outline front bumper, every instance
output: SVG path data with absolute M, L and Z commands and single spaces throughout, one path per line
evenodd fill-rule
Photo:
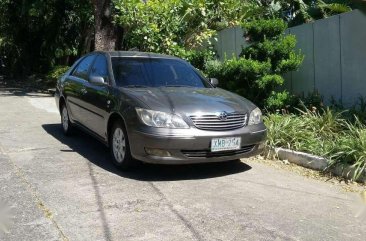
M 264 123 L 259 125 L 247 126 L 239 129 L 228 131 L 208 131 L 200 130 L 194 127 L 187 129 L 173 129 L 149 128 L 130 130 L 128 134 L 131 152 L 132 156 L 136 159 L 149 163 L 174 164 L 207 163 L 205 162 L 220 162 L 238 159 L 252 156 L 260 154 L 263 150 L 267 131 Z M 219 138 L 222 137 L 241 137 L 241 143 L 242 149 L 237 151 L 217 152 L 214 153 L 210 152 L 210 147 L 212 138 Z M 146 153 L 145 148 L 158 149 L 167 151 L 172 155 L 168 157 L 153 156 Z

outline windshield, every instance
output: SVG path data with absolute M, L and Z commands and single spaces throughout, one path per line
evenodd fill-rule
M 193 67 L 183 61 L 175 59 L 151 58 L 138 58 L 112 57 L 112 66 L 116 85 L 120 87 L 193 87 L 204 88 L 211 87 L 196 71 Z

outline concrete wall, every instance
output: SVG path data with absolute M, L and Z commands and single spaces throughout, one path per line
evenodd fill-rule
M 366 15 L 360 12 L 356 12 L 353 14 L 347 14 L 339 16 L 340 18 L 341 54 L 341 60 L 342 98 L 345 103 L 352 103 L 360 96 L 366 96 Z
M 346 107 L 354 104 L 360 96 L 366 96 L 366 15 L 356 10 L 351 12 L 316 21 L 313 23 L 305 24 L 288 29 L 285 33 L 296 35 L 297 39 L 297 47 L 305 56 L 304 62 L 299 70 L 285 75 L 286 82 L 284 86 L 293 93 L 303 95 L 316 90 L 322 95 L 326 104 L 330 103 L 332 99 L 342 102 Z M 228 58 L 233 54 L 238 55 L 241 50 L 241 46 L 247 46 L 242 35 L 244 34 L 240 28 L 227 29 L 219 33 L 218 41 L 216 47 L 221 60 L 225 57 L 225 52 Z
M 315 89 L 325 97 L 328 103 L 333 96 L 337 100 L 342 100 L 342 87 L 340 49 L 341 45 L 340 40 L 339 16 L 334 17 L 317 21 L 312 25 L 314 29 L 314 75 Z M 296 82 L 296 79 L 291 80 Z M 303 81 L 297 81 L 300 83 Z
M 299 26 L 289 29 L 289 33 L 297 36 L 297 48 L 301 49 L 301 53 L 305 53 L 305 57 L 303 62 L 299 70 L 295 72 L 291 73 L 291 80 L 295 80 L 300 79 L 307 81 L 296 82 L 296 83 L 292 81 L 291 86 L 292 84 L 292 92 L 297 94 L 301 94 L 303 92 L 307 93 L 308 92 L 312 92 L 314 88 L 315 84 L 314 77 L 314 55 L 313 51 L 314 47 L 314 41 L 313 24 L 303 25 Z
M 238 56 L 241 52 L 243 47 L 248 45 L 243 36 L 243 31 L 241 27 L 234 27 L 232 28 L 228 28 L 221 31 L 220 31 L 216 37 L 217 40 L 212 40 L 214 46 L 220 60 L 229 59 L 230 59 L 234 56 Z

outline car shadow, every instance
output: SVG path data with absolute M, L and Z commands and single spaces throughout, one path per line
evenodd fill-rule
M 45 97 L 49 97 L 53 95 L 47 91 L 43 90 L 43 91 L 33 89 L 21 88 L 14 88 L 2 87 L 0 84 L 0 96 L 5 96 L 3 97 L 10 96 L 29 97 L 34 97 L 38 98 Z
M 38 79 L 21 79 L 1 78 L 1 75 L 0 78 L 0 89 L 1 91 L 0 96 L 16 96 L 39 97 L 48 97 L 54 94 L 50 92 L 49 88 L 54 88 L 54 87 L 53 83 L 51 86 L 45 84 L 44 80 Z
M 143 163 L 139 162 L 135 168 L 127 172 L 118 170 L 111 162 L 108 148 L 106 147 L 97 140 L 89 135 L 77 130 L 75 132 L 72 136 L 66 137 L 62 132 L 60 124 L 44 124 L 42 126 L 45 131 L 56 139 L 70 148 L 71 149 L 62 149 L 61 152 L 76 152 L 81 155 L 92 163 L 110 172 L 126 178 L 144 181 L 168 181 L 181 180 L 204 179 L 230 175 L 250 170 L 250 166 L 237 160 L 228 162 L 181 165 L 158 165 Z

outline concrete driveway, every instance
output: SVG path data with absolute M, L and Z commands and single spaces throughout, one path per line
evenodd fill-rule
M 348 193 L 330 183 L 307 179 L 296 174 L 254 162 L 237 162 L 205 165 L 167 166 L 141 165 L 138 170 L 127 173 L 116 170 L 109 161 L 108 150 L 95 140 L 87 135 L 78 132 L 72 137 L 67 138 L 62 135 L 59 123 L 59 117 L 52 97 L 8 89 L 1 89 L 0 97 L 0 208 L 9 215 L 3 215 L 0 227 L 0 240 L 239 240 L 365 240 L 366 230 L 366 217 L 354 218 L 358 210 L 357 195 L 353 193 Z

